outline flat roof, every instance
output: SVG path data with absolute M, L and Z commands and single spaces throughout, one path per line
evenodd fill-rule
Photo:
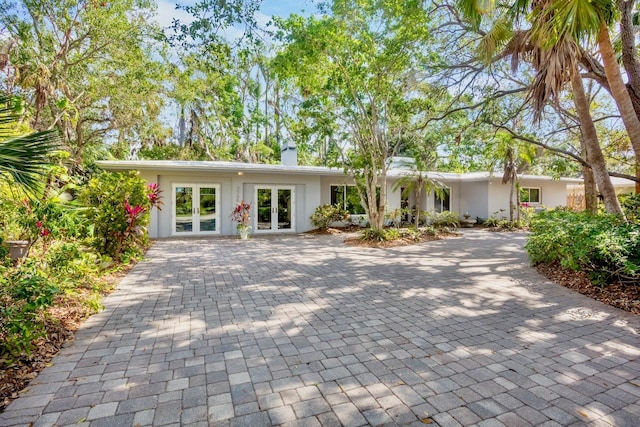
M 316 166 L 291 166 L 279 164 L 264 164 L 218 161 L 193 161 L 171 160 L 102 160 L 95 163 L 104 170 L 116 171 L 139 170 L 190 171 L 227 172 L 285 173 L 290 174 L 332 176 L 341 176 L 345 175 L 344 169 Z M 501 175 L 488 172 L 457 173 L 432 171 L 426 172 L 426 176 L 431 179 L 446 181 L 463 181 L 467 182 L 478 181 L 487 181 L 495 179 L 501 179 Z M 533 175 L 522 175 L 519 179 L 549 181 L 553 180 L 570 183 L 579 183 L 583 181 L 578 178 L 563 178 L 557 179 L 549 176 Z M 386 175 L 390 178 L 398 178 L 412 175 L 411 171 L 404 169 L 389 169 Z
M 300 174 L 329 175 L 344 175 L 344 170 L 337 168 L 332 168 L 312 166 L 290 166 L 278 164 L 263 164 L 236 162 L 216 161 L 192 161 L 170 160 L 104 160 L 100 161 L 95 161 L 97 165 L 106 170 L 155 170 L 178 171 L 199 171 L 222 172 L 239 172 L 283 173 Z

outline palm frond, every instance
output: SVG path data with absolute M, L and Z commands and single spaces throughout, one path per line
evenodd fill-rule
M 476 28 L 480 27 L 483 15 L 489 12 L 495 8 L 495 0 L 456 0 L 456 7 L 469 22 Z
M 9 175 L 21 186 L 26 190 L 32 192 L 38 188 L 42 182 L 42 177 L 45 171 L 45 167 L 50 163 L 48 156 L 56 147 L 57 136 L 55 131 L 43 131 L 27 135 L 10 138 L 4 141 L 0 142 L 0 173 L 5 173 Z
M 20 118 L 16 110 L 13 97 L 0 93 L 0 175 L 8 175 L 28 193 L 35 193 L 41 186 L 45 168 L 50 163 L 48 156 L 57 147 L 57 135 L 55 131 L 47 131 L 37 132 L 25 135 L 16 136 L 16 124 Z
M 554 18 L 548 20 L 549 23 L 553 22 L 555 32 L 561 37 L 565 34 L 569 34 L 574 39 L 579 40 L 585 37 L 591 37 L 597 35 L 601 23 L 607 25 L 611 25 L 614 21 L 618 10 L 614 1 L 610 0 L 554 0 L 550 7 L 546 8 L 546 13 Z
M 504 16 L 499 18 L 489 30 L 484 34 L 479 43 L 477 50 L 478 57 L 485 63 L 489 63 L 493 61 L 496 53 L 504 48 L 513 39 L 512 22 L 508 17 Z

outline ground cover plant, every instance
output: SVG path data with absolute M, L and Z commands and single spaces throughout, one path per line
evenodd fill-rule
M 15 191 L 9 182 L 0 182 L 0 221 L 2 225 L 0 252 L 0 410 L 43 368 L 85 318 L 99 309 L 102 296 L 110 290 L 112 281 L 107 277 L 126 270 L 128 265 L 140 258 L 149 243 L 144 226 L 148 223 L 149 210 L 161 203 L 157 186 L 148 186 L 134 173 L 113 174 L 103 173 L 96 175 L 87 184 L 77 187 L 67 183 L 60 187 L 56 185 L 66 180 L 59 168 L 50 168 L 46 187 L 38 197 L 30 197 Z M 16 238 L 29 241 L 27 256 L 22 259 L 11 259 L 8 250 L 9 241 Z
M 544 262 L 559 262 L 562 267 L 577 271 L 584 271 L 597 283 L 604 286 L 617 281 L 632 284 L 640 284 L 640 224 L 625 222 L 620 216 L 608 214 L 593 215 L 585 212 L 579 213 L 566 210 L 555 210 L 538 214 L 532 222 L 531 229 L 532 233 L 526 247 L 533 264 Z
M 640 293 L 637 288 L 640 283 L 640 225 L 637 221 L 638 215 L 637 206 L 632 202 L 624 203 L 626 216 L 635 220 L 627 222 L 619 215 L 603 214 L 593 214 L 560 209 L 536 214 L 531 223 L 531 234 L 526 245 L 526 249 L 534 266 L 543 274 L 561 284 L 603 302 L 640 315 Z M 631 200 L 638 199 L 634 195 Z
M 392 222 L 394 225 L 380 229 L 367 227 L 359 232 L 359 236 L 347 238 L 344 242 L 353 245 L 376 247 L 390 247 L 403 246 L 451 237 L 458 237 L 462 234 L 455 232 L 459 224 L 458 214 L 455 212 L 445 211 L 440 213 L 431 211 L 423 213 L 427 225 L 419 227 L 412 226 L 408 227 L 404 227 Z

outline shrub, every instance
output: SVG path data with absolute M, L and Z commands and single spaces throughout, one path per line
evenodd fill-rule
M 366 228 L 361 231 L 361 241 L 372 241 L 383 242 L 389 240 L 388 234 L 388 230 L 381 228 L 380 229 Z
M 525 247 L 533 263 L 548 262 L 559 262 L 564 268 L 586 271 L 596 283 L 605 284 L 617 280 L 633 283 L 640 283 L 640 224 L 624 223 L 619 216 L 604 214 L 594 215 L 587 213 L 579 213 L 563 210 L 538 213 L 532 220 L 531 228 L 532 232 Z
M 48 279 L 32 264 L 17 270 L 12 274 L 3 277 L 0 286 L 0 337 L 0 359 L 4 356 L 13 359 L 31 351 L 35 340 L 45 334 L 44 310 L 52 304 L 55 296 L 60 289 Z
M 458 213 L 450 211 L 436 212 L 431 211 L 427 213 L 427 222 L 431 225 L 436 228 L 451 227 L 459 227 L 459 217 Z
M 326 230 L 331 224 L 335 222 L 347 220 L 349 217 L 349 213 L 336 205 L 325 204 L 317 207 L 313 214 L 310 218 L 313 225 L 318 228 L 322 230 Z
M 628 220 L 635 223 L 640 223 L 640 194 L 631 194 L 627 195 L 620 196 L 620 201 L 623 209 Z
M 87 185 L 83 187 L 78 197 L 89 209 L 87 214 L 93 225 L 91 244 L 100 254 L 109 256 L 118 262 L 122 253 L 131 251 L 141 254 L 148 241 L 146 233 L 146 226 L 149 222 L 150 198 L 153 190 L 145 185 L 145 181 L 138 176 L 137 172 L 115 173 L 103 172 L 90 180 Z

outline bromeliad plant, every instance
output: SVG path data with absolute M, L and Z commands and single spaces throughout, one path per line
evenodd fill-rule
M 243 200 L 238 203 L 231 213 L 231 218 L 233 222 L 237 223 L 237 230 L 245 230 L 250 228 L 250 219 L 251 205 Z

